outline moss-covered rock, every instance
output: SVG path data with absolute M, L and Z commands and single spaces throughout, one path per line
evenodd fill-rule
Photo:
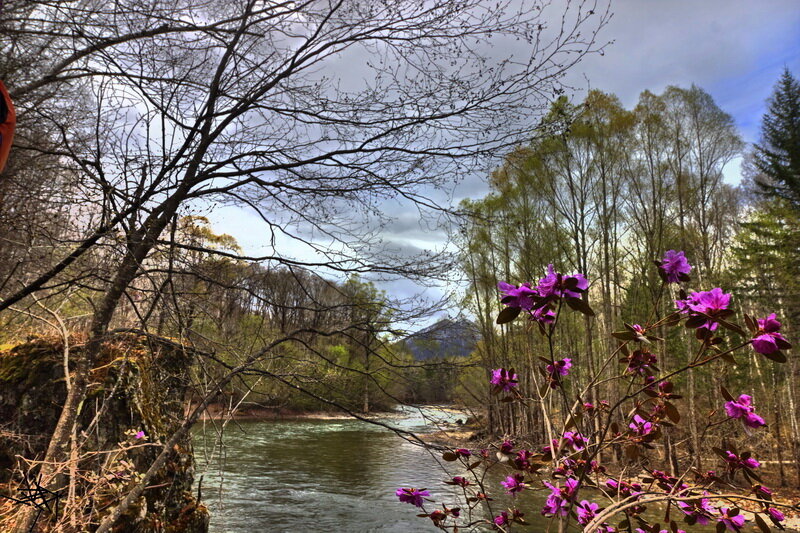
M 162 443 L 179 427 L 184 417 L 185 400 L 189 389 L 189 369 L 193 361 L 193 352 L 177 342 L 136 332 L 123 332 L 112 335 L 104 342 L 99 360 L 92 372 L 92 383 L 80 414 L 78 436 L 86 442 L 81 452 L 108 451 L 102 454 L 85 454 L 79 467 L 90 481 L 78 489 L 83 494 L 91 493 L 94 510 L 111 509 L 135 481 L 136 475 L 145 471 L 160 452 Z M 19 456 L 41 460 L 60 413 L 66 394 L 63 339 L 38 338 L 15 346 L 0 348 L 0 484 L 17 482 L 21 471 Z M 173 449 L 164 468 L 155 477 L 137 505 L 132 506 L 114 530 L 146 533 L 167 531 L 205 533 L 208 528 L 209 511 L 196 501 L 191 491 L 194 475 L 194 464 L 190 435 Z M 73 337 L 70 341 L 70 361 L 81 355 L 83 339 Z M 146 438 L 136 439 L 134 433 L 143 431 Z

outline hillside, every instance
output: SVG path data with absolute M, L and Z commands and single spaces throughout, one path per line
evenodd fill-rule
M 407 337 L 402 341 L 407 349 L 411 352 L 415 360 L 422 361 L 435 358 L 454 357 L 466 357 L 471 354 L 480 338 L 480 334 L 476 325 L 470 321 L 465 319 L 455 320 L 443 319 L 428 327 Z

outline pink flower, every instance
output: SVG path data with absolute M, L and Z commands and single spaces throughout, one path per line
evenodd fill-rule
M 717 520 L 721 523 L 725 524 L 726 528 L 732 531 L 739 532 L 739 528 L 743 526 L 746 520 L 745 517 L 739 514 L 729 514 L 730 510 L 726 508 L 720 508 L 719 510 L 721 517 Z
M 726 449 L 725 453 L 726 455 L 725 459 L 731 472 L 735 471 L 742 468 L 754 469 L 760 467 L 760 463 L 754 458 L 747 454 L 743 454 L 741 457 Z
M 742 393 L 737 401 L 729 401 L 725 403 L 725 410 L 729 417 L 733 418 L 740 419 L 746 428 L 757 428 L 766 426 L 764 419 L 758 415 L 754 413 L 754 408 L 751 396 Z
M 584 500 L 576 506 L 576 510 L 578 518 L 578 522 L 582 525 L 586 525 L 590 523 L 593 518 L 595 517 L 597 512 L 600 508 L 598 504 Z
M 396 495 L 399 499 L 400 502 L 408 503 L 418 507 L 423 507 L 423 497 L 430 495 L 428 491 L 424 489 L 408 488 L 398 488 L 396 491 Z
M 630 483 L 623 481 L 619 481 L 613 478 L 608 478 L 605 484 L 611 489 L 617 492 L 621 497 L 625 498 L 637 495 L 641 492 L 642 486 L 638 483 Z
M 788 343 L 779 331 L 781 327 L 781 323 L 776 318 L 776 314 L 773 313 L 765 318 L 757 320 L 758 330 L 751 342 L 754 350 L 758 353 L 763 354 L 771 354 L 786 346 Z
M 753 486 L 753 490 L 756 496 L 760 498 L 766 499 L 770 499 L 772 495 L 772 491 L 768 487 L 758 484 Z
M 511 513 L 511 516 L 509 516 L 509 512 L 503 511 L 493 519 L 494 523 L 498 526 L 503 526 L 509 524 L 512 520 L 519 519 L 525 514 L 516 509 L 510 509 Z
M 505 481 L 500 482 L 507 490 L 507 494 L 515 494 L 520 492 L 528 486 L 524 481 L 524 475 L 520 473 L 516 473 L 512 475 L 507 477 Z
M 554 377 L 555 375 L 566 376 L 569 374 L 569 370 L 572 366 L 571 359 L 569 358 L 564 358 L 564 359 L 555 361 L 551 364 L 546 365 L 546 369 L 549 374 Z
M 498 282 L 498 288 L 504 296 L 500 302 L 507 306 L 521 308 L 530 311 L 536 304 L 535 299 L 540 296 L 536 289 L 531 288 L 529 283 L 524 283 L 518 287 L 514 285 L 504 282 Z
M 727 310 L 730 302 L 730 295 L 723 292 L 721 288 L 715 288 L 710 291 L 694 292 L 685 300 L 676 300 L 675 302 L 679 311 L 683 313 L 689 313 L 693 316 L 700 314 L 710 317 L 704 324 L 695 327 L 708 329 L 710 331 L 714 331 L 718 325 L 713 319 L 714 316 Z
M 640 415 L 636 414 L 633 419 L 633 421 L 629 424 L 629 428 L 633 430 L 634 434 L 638 436 L 643 436 L 647 435 L 652 432 L 655 428 L 654 424 L 644 419 Z
M 140 431 L 136 433 L 135 438 L 138 439 L 142 439 L 146 436 L 145 435 L 144 431 L 141 431 L 140 429 Z
M 492 370 L 493 374 L 490 383 L 504 391 L 509 391 L 518 385 L 518 378 L 517 374 L 503 368 Z
M 552 515 L 567 516 L 570 503 L 573 499 L 579 484 L 579 480 L 572 478 L 565 479 L 565 486 L 562 488 L 547 482 L 543 482 L 551 491 L 541 512 L 544 515 Z
M 772 520 L 777 523 L 781 522 L 785 520 L 785 517 L 783 513 L 777 509 L 771 507 L 767 509 L 767 512 Z
M 588 282 L 582 274 L 575 274 L 571 276 L 567 276 L 556 272 L 552 264 L 548 265 L 548 272 L 546 276 L 540 280 L 537 288 L 538 292 L 541 297 L 559 297 L 564 296 L 568 297 L 579 298 L 581 293 L 588 289 Z
M 574 448 L 575 451 L 580 451 L 586 448 L 586 440 L 580 433 L 568 431 L 563 434 L 563 440 Z
M 692 268 L 685 256 L 683 251 L 668 250 L 664 255 L 663 259 L 659 268 L 663 271 L 665 278 L 668 283 L 677 283 L 688 278 L 688 274 Z
M 694 500 L 689 502 L 683 501 L 678 501 L 677 505 L 687 516 L 696 518 L 696 523 L 702 525 L 707 525 L 710 521 L 710 517 L 715 510 L 708 500 L 704 498 L 698 500 Z
M 465 487 L 471 484 L 471 482 L 467 479 L 461 476 L 454 476 L 451 481 L 446 483 L 463 487 Z
M 506 511 L 502 511 L 499 515 L 494 518 L 494 523 L 498 526 L 503 526 L 508 524 L 510 519 L 508 514 Z
M 534 321 L 540 322 L 543 324 L 552 324 L 555 320 L 555 313 L 552 308 L 548 305 L 543 305 L 542 307 L 538 307 L 534 309 L 530 312 L 530 319 Z
M 626 368 L 626 372 L 633 373 L 647 374 L 652 372 L 648 370 L 657 363 L 657 358 L 654 354 L 650 353 L 648 349 L 644 348 L 636 350 L 628 356 L 628 367 Z
M 715 288 L 710 291 L 706 291 L 693 293 L 689 308 L 693 311 L 700 313 L 710 314 L 727 309 L 729 304 L 731 295 L 723 292 L 721 288 Z
M 518 451 L 514 462 L 517 467 L 521 469 L 527 469 L 530 465 L 530 459 L 535 455 L 526 449 L 522 449 Z

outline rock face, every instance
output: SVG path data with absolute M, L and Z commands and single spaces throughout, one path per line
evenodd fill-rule
M 405 346 L 412 354 L 415 360 L 420 361 L 436 358 L 457 357 L 467 357 L 473 352 L 480 337 L 479 331 L 476 325 L 468 320 L 459 320 L 443 319 L 429 327 L 410 335 L 404 339 Z
M 161 450 L 161 445 L 179 426 L 183 418 L 185 401 L 189 386 L 188 374 L 193 358 L 191 351 L 176 342 L 139 333 L 121 332 L 110 336 L 103 346 L 102 353 L 92 375 L 92 386 L 81 410 L 77 439 L 81 446 L 78 470 L 83 472 L 85 481 L 76 488 L 76 498 L 84 524 L 90 521 L 95 525 L 132 486 L 137 472 L 144 472 Z M 7 492 L 21 480 L 21 470 L 24 466 L 18 458 L 42 459 L 66 396 L 63 361 L 64 355 L 63 341 L 50 338 L 38 338 L 22 344 L 0 351 L 0 490 Z M 209 517 L 206 507 L 197 502 L 191 491 L 194 475 L 194 463 L 190 436 L 173 449 L 165 468 L 157 475 L 141 498 L 117 524 L 114 531 L 147 533 L 164 532 L 207 533 Z M 81 339 L 71 339 L 70 358 L 74 358 L 82 350 Z M 144 437 L 136 438 L 139 431 L 144 431 Z

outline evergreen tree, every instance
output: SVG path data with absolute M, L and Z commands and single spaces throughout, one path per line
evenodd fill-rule
M 792 75 L 786 68 L 768 102 L 769 108 L 762 120 L 762 140 L 760 144 L 755 145 L 755 164 L 763 175 L 757 182 L 763 193 L 769 196 L 785 199 L 796 209 L 800 209 L 800 84 Z

